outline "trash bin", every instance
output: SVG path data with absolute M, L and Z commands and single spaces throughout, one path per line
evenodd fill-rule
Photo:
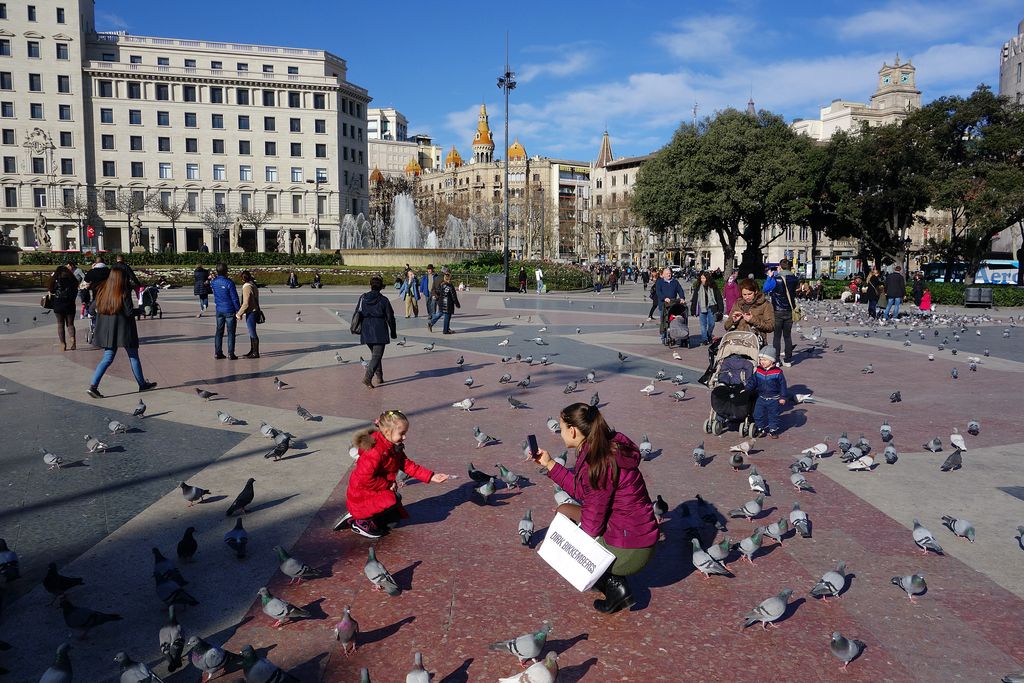
M 506 282 L 504 273 L 498 274 L 487 274 L 487 291 L 492 292 L 506 292 Z
M 992 289 L 982 287 L 970 286 L 965 288 L 964 301 L 964 306 L 982 306 L 991 308 L 993 304 L 993 296 Z

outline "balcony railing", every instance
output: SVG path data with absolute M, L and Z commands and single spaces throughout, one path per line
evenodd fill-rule
M 100 71 L 115 72 L 126 76 L 137 75 L 172 75 L 221 79 L 226 78 L 272 82 L 276 83 L 299 82 L 321 85 L 337 85 L 339 80 L 328 76 L 287 74 L 228 69 L 214 69 L 194 67 L 184 67 L 128 63 L 102 60 L 86 62 L 85 68 Z

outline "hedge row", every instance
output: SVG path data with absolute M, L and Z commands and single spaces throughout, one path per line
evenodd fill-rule
M 125 254 L 131 265 L 168 265 L 194 266 L 198 263 L 209 265 L 221 262 L 234 266 L 270 266 L 280 265 L 339 266 L 339 256 L 332 252 L 316 254 L 285 254 L 274 252 L 255 252 L 233 253 L 229 252 L 201 253 L 197 252 L 171 253 L 164 252 L 158 253 L 145 252 Z M 20 263 L 26 265 L 60 265 L 76 255 L 62 252 L 23 252 L 19 256 Z M 79 260 L 92 260 L 88 252 L 85 257 L 79 257 Z
M 950 283 L 928 282 L 926 287 L 931 293 L 933 303 L 939 305 L 949 305 L 958 306 L 963 305 L 966 285 L 962 283 Z M 991 287 L 993 294 L 993 304 L 997 307 L 1024 307 L 1024 288 L 1002 285 Z M 825 280 L 824 285 L 826 299 L 838 299 L 841 293 L 848 288 L 850 282 L 839 280 Z M 911 300 L 909 286 L 908 293 L 904 300 Z

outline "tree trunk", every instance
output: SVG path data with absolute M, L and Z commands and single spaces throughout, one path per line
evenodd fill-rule
M 764 277 L 764 263 L 761 249 L 762 223 L 757 220 L 745 223 L 743 234 L 745 245 L 739 269 L 739 275 L 741 279 L 751 275 L 758 279 Z
M 816 279 L 817 273 L 817 250 L 819 234 L 817 229 L 810 227 L 811 234 L 811 238 L 810 261 L 811 265 L 810 276 L 811 280 Z

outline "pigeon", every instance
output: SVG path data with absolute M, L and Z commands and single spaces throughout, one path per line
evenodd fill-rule
M 846 464 L 849 471 L 871 471 L 874 465 L 874 460 L 872 456 L 868 455 L 863 455 Z
M 234 528 L 224 534 L 224 543 L 235 552 L 237 559 L 243 559 L 246 554 L 246 548 L 248 541 L 248 535 L 243 526 L 242 517 L 237 517 Z
M 135 409 L 133 410 L 132 415 L 134 417 L 143 417 L 146 411 L 147 407 L 145 403 L 140 399 Z
M 338 364 L 346 364 L 350 362 L 348 359 L 343 358 L 340 352 L 336 352 L 335 355 L 335 359 Z M 404 344 L 399 344 L 402 345 Z
M 889 399 L 891 403 L 898 403 L 902 401 L 901 391 L 895 391 L 890 395 Z
M 895 576 L 891 578 L 891 583 L 897 586 L 906 593 L 911 602 L 915 602 L 914 596 L 919 595 L 927 589 L 927 585 L 924 576 L 919 574 L 902 576 Z
M 428 352 L 432 352 L 435 348 L 435 344 L 436 343 L 432 342 L 427 346 L 423 347 L 423 350 Z
M 890 424 L 884 420 L 879 429 L 881 438 L 883 442 L 888 443 L 892 438 L 892 432 Z
M 887 464 L 892 465 L 896 463 L 898 459 L 898 453 L 893 443 L 888 443 L 883 453 L 883 456 Z
M 252 502 L 254 498 L 254 493 L 253 486 L 255 479 L 249 478 L 241 491 L 226 511 L 225 516 L 229 517 L 239 510 L 243 513 L 247 513 L 246 509 Z
M 151 547 L 154 561 L 152 573 L 155 579 L 160 580 L 168 579 L 181 586 L 189 584 L 182 575 L 173 560 L 164 556 L 157 547 Z
M 557 434 L 561 432 L 559 420 L 553 417 L 549 417 L 546 422 L 546 426 L 553 434 Z
M 691 538 L 692 552 L 692 561 L 695 568 L 706 578 L 713 574 L 732 577 L 733 575 L 721 562 L 715 559 L 706 551 L 701 548 L 700 541 L 696 538 Z
M 365 368 L 369 368 L 369 361 L 365 359 L 360 355 L 359 360 L 361 366 Z
M 507 399 L 509 404 L 512 409 L 518 409 L 524 407 L 528 407 L 526 403 L 516 399 L 512 396 L 508 394 Z
M 761 622 L 763 629 L 767 629 L 769 625 L 774 626 L 773 622 L 781 618 L 787 610 L 788 602 L 793 590 L 787 589 L 782 591 L 776 596 L 768 598 L 763 601 L 745 616 L 744 628 L 748 627 L 754 623 Z
M 188 639 L 184 651 L 189 653 L 191 663 L 202 672 L 207 680 L 214 676 L 211 675 L 222 669 L 237 667 L 240 663 L 240 656 L 224 649 L 210 644 L 198 636 L 193 636 Z
M 873 364 L 868 363 L 868 365 L 863 368 L 862 367 L 861 373 L 864 374 L 872 374 L 874 373 Z
M 842 344 L 838 344 L 833 350 L 834 353 L 843 353 L 844 351 L 844 345 Z
M 499 347 L 507 347 L 509 343 L 509 339 L 505 338 L 500 342 L 498 344 Z
M 374 547 L 370 546 L 368 550 L 368 559 L 364 566 L 364 573 L 374 586 L 374 590 L 386 592 L 389 596 L 396 596 L 400 593 L 400 589 L 392 576 L 377 558 L 375 552 Z
M 220 395 L 217 393 L 202 389 L 197 387 L 195 390 L 197 396 L 206 401 L 209 401 L 212 397 Z
M 68 652 L 70 645 L 66 643 L 62 643 L 56 650 L 56 658 L 54 662 L 43 674 L 38 683 L 72 683 L 72 667 Z
M 827 602 L 827 597 L 838 597 L 846 585 L 847 580 L 846 573 L 846 564 L 843 562 L 839 562 L 834 570 L 830 570 L 823 575 L 812 588 L 810 592 L 813 597 L 821 597 L 823 601 Z
M 452 407 L 463 410 L 468 412 L 472 410 L 475 400 L 471 398 L 467 398 L 463 400 L 452 404 Z
M 519 381 L 516 385 L 517 387 L 528 388 L 531 383 L 531 376 L 527 375 L 524 379 Z
M 592 407 L 597 407 L 600 401 L 599 392 L 594 392 L 589 401 L 589 405 Z
M 405 346 L 408 344 L 407 339 L 404 335 L 400 340 L 396 342 L 396 346 Z
M 520 673 L 512 676 L 498 679 L 498 683 L 555 683 L 558 673 L 557 654 L 553 651 L 547 653 L 544 659 L 533 664 Z
M 99 439 L 86 434 L 84 438 L 89 453 L 105 452 L 109 449 L 109 445 Z
M 665 379 L 667 375 L 666 374 L 664 370 L 665 369 L 659 369 L 656 374 L 654 378 L 655 381 L 661 381 Z
M 803 472 L 795 472 L 790 475 L 790 482 L 800 490 L 806 490 L 806 492 L 814 493 L 814 487 L 807 481 L 807 477 L 805 477 Z
M 940 438 L 936 436 L 932 440 L 922 446 L 927 450 L 933 452 L 938 452 L 942 451 L 942 443 Z
M 656 498 L 656 499 L 652 504 L 652 510 L 657 524 L 661 525 L 664 521 L 664 517 L 668 514 L 669 508 L 667 503 L 660 494 Z
M 194 536 L 196 529 L 190 525 L 185 531 L 182 538 L 178 543 L 176 549 L 178 558 L 184 562 L 190 562 L 194 556 L 198 549 L 198 544 Z
M 510 383 L 512 379 L 512 375 L 509 373 L 505 373 L 500 376 L 499 380 L 498 380 L 500 384 L 505 384 Z
M 291 446 L 290 437 L 280 432 L 277 437 L 275 437 L 276 442 L 274 447 L 264 455 L 264 459 L 273 459 L 275 462 L 280 460 Z M 284 437 L 279 439 L 278 437 Z
M 706 551 L 711 558 L 723 564 L 730 554 L 733 547 L 733 542 L 727 535 L 723 540 L 716 544 L 711 544 Z
M 477 443 L 476 449 L 482 447 L 490 443 L 497 441 L 495 438 L 488 435 L 482 432 L 479 427 L 474 427 L 474 436 Z
M 641 441 L 639 445 L 639 451 L 642 458 L 646 460 L 651 454 L 653 449 L 649 438 L 647 434 L 643 432 Z
M 182 629 L 175 616 L 175 606 L 168 606 L 168 621 L 160 628 L 158 636 L 161 651 L 168 665 L 168 671 L 173 672 L 182 666 L 182 655 L 184 647 L 184 639 L 182 633 Z
M 474 381 L 473 377 L 470 375 L 464 380 L 463 384 L 468 388 L 472 388 Z
M 960 448 L 956 448 L 945 460 L 940 467 L 940 471 L 947 472 L 961 469 L 963 464 L 962 457 L 962 452 Z
M 260 657 L 251 645 L 246 645 L 240 652 L 242 669 L 247 683 L 300 683 L 298 678 L 284 671 L 264 657 Z
M 343 617 L 335 626 L 333 631 L 337 641 L 342 643 L 343 653 L 347 656 L 349 653 L 348 645 L 351 644 L 353 653 L 356 649 L 356 636 L 359 631 L 359 626 L 357 621 L 351 617 L 351 610 L 350 606 L 346 605 L 343 610 Z
M 795 401 L 797 404 L 810 403 L 814 403 L 813 397 L 813 393 L 808 393 L 804 394 L 800 393 L 795 393 Z
M 781 545 L 785 536 L 789 532 L 789 527 L 787 519 L 783 517 L 776 522 L 772 522 L 764 528 L 763 534 L 779 543 Z
M 832 632 L 829 649 L 833 655 L 843 662 L 842 670 L 846 670 L 849 663 L 859 656 L 866 646 L 864 642 L 855 639 L 853 640 L 848 639 L 838 632 Z
M 934 361 L 935 357 L 934 354 L 930 353 L 927 355 L 927 359 L 930 361 Z
M 963 435 L 959 433 L 958 429 L 954 426 L 953 432 L 949 437 L 950 444 L 957 449 L 963 451 L 968 451 Z
M 122 620 L 121 615 L 114 613 L 104 613 L 92 610 L 88 608 L 75 606 L 66 596 L 60 596 L 59 601 L 64 621 L 67 627 L 84 639 L 90 630 L 105 623 Z
M 945 526 L 957 536 L 966 539 L 972 543 L 975 542 L 976 531 L 973 525 L 968 520 L 954 518 L 950 516 L 942 516 L 942 521 Z
M 528 355 L 520 360 L 523 362 L 527 364 L 528 365 L 532 365 L 533 360 L 533 356 L 532 355 Z
M 683 374 L 676 374 L 670 382 L 674 385 L 681 385 L 686 383 L 686 380 Z
M 523 517 L 519 522 L 518 531 L 522 545 L 529 546 L 534 530 L 534 523 L 532 519 L 532 510 L 528 508 Z
M 220 422 L 227 425 L 236 425 L 240 423 L 240 420 L 223 411 L 217 410 L 217 416 Z
M 421 652 L 414 652 L 414 668 L 408 672 L 406 676 L 406 683 L 430 683 L 430 673 L 424 668 L 422 656 Z
M 571 381 L 573 382 L 568 383 L 563 390 L 563 394 L 570 394 L 576 391 L 578 384 L 576 381 Z
M 559 487 L 560 486 L 555 485 L 554 498 L 557 507 L 564 504 L 579 504 L 570 494 Z
M 56 563 L 52 562 L 48 564 L 48 570 L 43 580 L 43 585 L 46 591 L 57 598 L 77 586 L 84 585 L 84 579 L 77 577 L 72 577 L 61 575 L 58 570 Z M 5 574 L 3 565 L 0 565 L 0 574 Z
M 764 495 L 759 495 L 756 499 L 746 502 L 743 506 L 729 511 L 728 516 L 735 518 L 743 517 L 749 520 L 754 518 L 761 513 L 764 500 Z
M 973 436 L 977 436 L 980 432 L 980 423 L 976 420 L 973 419 L 968 422 L 967 427 L 967 433 Z
M 108 420 L 108 429 L 112 434 L 116 434 L 120 433 L 122 434 L 127 433 L 129 427 L 125 424 L 115 419 L 116 420 Z
M 589 370 L 585 376 L 587 383 L 596 383 L 596 372 L 593 370 Z
M 748 482 L 751 490 L 758 493 L 765 494 L 767 493 L 767 485 L 764 479 L 755 466 L 754 466 L 751 471 L 750 475 L 748 477 Z
M 273 596 L 266 587 L 261 587 L 258 591 L 262 604 L 263 612 L 275 620 L 273 628 L 279 628 L 289 621 L 296 618 L 308 618 L 310 613 L 282 599 Z
M 120 669 L 120 683 L 163 683 L 163 679 L 159 678 L 144 662 L 136 662 L 128 655 L 122 651 L 116 654 L 113 661 L 117 663 Z
M 861 434 L 855 447 L 859 448 L 862 454 L 867 454 L 871 449 L 871 445 L 869 441 Z
M 204 496 L 210 494 L 210 491 L 199 487 L 190 485 L 186 482 L 180 482 L 179 487 L 185 500 L 189 502 L 189 508 L 196 503 L 194 502 L 202 502 Z
M 575 332 L 577 335 L 581 334 L 582 331 L 581 328 L 577 327 L 575 330 Z
M 521 635 L 504 641 L 499 641 L 489 645 L 488 649 L 492 651 L 507 651 L 516 656 L 522 666 L 529 660 L 535 661 L 540 654 L 552 629 L 552 624 L 548 621 L 544 621 L 538 631 Z
M 739 452 L 745 457 L 749 457 L 749 452 L 752 446 L 752 442 L 744 441 L 739 444 L 730 447 L 730 452 Z
M 751 536 L 743 538 L 737 546 L 745 558 L 752 564 L 752 558 L 762 544 L 762 533 L 758 528 Z
M 693 449 L 692 455 L 695 466 L 704 467 L 706 456 L 704 445 L 704 441 L 701 441 L 697 447 Z
M 55 469 L 60 470 L 63 463 L 63 459 L 44 448 L 39 449 L 43 454 L 43 461 L 48 467 L 48 471 Z
M 276 552 L 279 562 L 279 568 L 282 573 L 290 577 L 289 585 L 293 583 L 300 583 L 304 579 L 322 578 L 324 576 L 323 572 L 304 563 L 300 560 L 292 556 L 280 546 L 276 546 L 272 549 Z
M 649 397 L 656 389 L 656 385 L 652 382 L 645 386 L 639 392 L 645 395 Z
M 519 475 L 509 470 L 501 464 L 494 465 L 499 469 L 499 476 L 504 483 L 506 484 L 507 488 L 518 488 Z
M 955 367 L 951 369 L 950 374 L 951 378 L 955 380 L 956 379 L 957 379 L 959 375 L 958 368 Z
M 275 386 L 277 390 L 281 390 L 290 385 L 283 381 L 278 377 L 275 376 L 273 381 Z
M 272 438 L 276 436 L 279 432 L 279 430 L 265 422 L 261 422 L 260 427 L 260 432 L 264 437 L 268 438 Z
M 743 467 L 744 463 L 744 456 L 740 453 L 733 453 L 730 459 L 730 463 L 734 471 L 737 471 Z
M 829 448 L 827 442 L 821 442 L 801 451 L 802 454 L 811 456 L 813 458 L 821 458 L 826 452 L 827 454 Z
M 455 362 L 458 367 L 460 367 L 464 364 L 465 360 L 464 361 L 464 356 L 460 355 Z
M 488 480 L 477 487 L 474 490 L 481 499 L 483 504 L 486 505 L 490 496 L 494 493 L 496 481 L 494 477 L 490 477 Z
M 628 360 L 628 356 L 627 356 L 621 352 L 617 352 L 617 356 L 619 361 L 622 362 L 626 362 L 624 361 Z
M 314 419 L 314 415 L 309 411 L 300 405 L 296 405 L 296 413 L 302 420 L 306 421 L 310 421 Z
M 810 538 L 810 524 L 808 516 L 801 508 L 799 502 L 794 502 L 792 510 L 789 516 L 789 521 L 802 537 L 806 538 Z
M 943 549 L 935 540 L 931 532 L 921 525 L 917 519 L 913 519 L 913 530 L 912 535 L 914 543 L 926 554 L 930 550 L 943 555 Z

